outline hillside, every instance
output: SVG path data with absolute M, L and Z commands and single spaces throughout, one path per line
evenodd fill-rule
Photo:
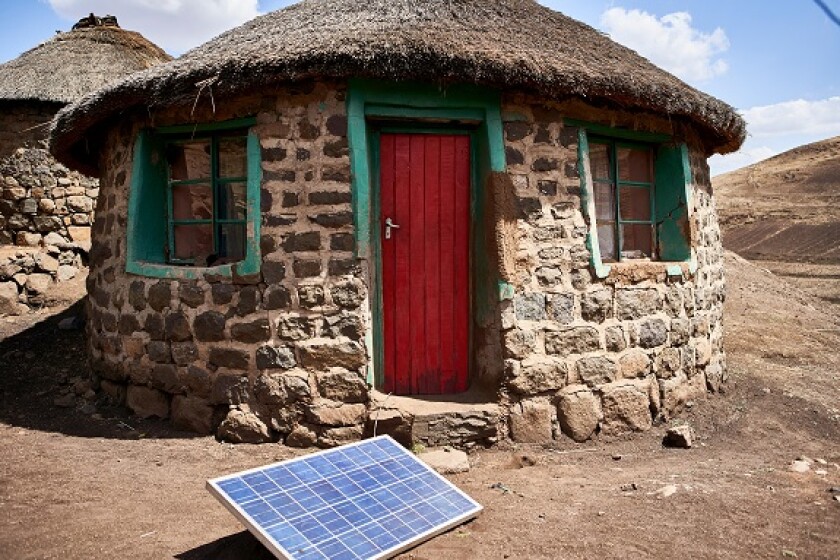
M 742 169 L 715 177 L 713 183 L 726 247 L 751 260 L 762 261 L 762 265 L 813 294 L 834 302 L 840 302 L 840 136 L 800 147 Z

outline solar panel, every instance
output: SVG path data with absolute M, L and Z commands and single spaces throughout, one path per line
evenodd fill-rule
M 389 558 L 476 516 L 483 507 L 388 436 L 379 437 L 211 480 L 207 484 L 208 489 L 277 557 L 298 560 L 360 560 Z

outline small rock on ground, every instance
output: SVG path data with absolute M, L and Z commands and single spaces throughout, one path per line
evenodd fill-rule
M 670 427 L 667 431 L 662 443 L 667 447 L 687 449 L 693 447 L 695 435 L 693 429 L 688 425 L 680 425 L 678 426 Z
M 799 473 L 805 473 L 810 471 L 810 463 L 802 460 L 797 460 L 792 462 L 789 468 L 791 471 Z
M 465 452 L 449 448 L 442 448 L 429 450 L 418 454 L 418 458 L 435 470 L 441 474 L 455 474 L 469 471 L 470 467 L 468 457 Z

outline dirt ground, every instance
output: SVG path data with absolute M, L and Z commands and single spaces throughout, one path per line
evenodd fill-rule
M 663 425 L 632 440 L 559 445 L 554 449 L 520 447 L 481 451 L 472 455 L 473 469 L 450 478 L 486 507 L 480 518 L 403 554 L 403 559 L 533 558 L 840 558 L 840 504 L 828 490 L 840 485 L 840 307 L 816 299 L 762 269 L 728 255 L 727 345 L 731 378 L 724 393 L 699 401 L 683 416 L 696 430 L 700 444 L 690 450 L 662 448 Z M 58 406 L 68 389 L 86 389 L 75 378 L 84 374 L 83 332 L 56 328 L 61 319 L 78 314 L 80 307 L 63 305 L 21 318 L 0 321 L 0 559 L 83 558 L 265 560 L 272 558 L 203 487 L 207 478 L 289 457 L 295 452 L 276 445 L 231 445 L 173 430 L 164 422 L 137 420 L 123 411 L 100 406 Z M 789 471 L 789 463 L 803 454 L 814 460 L 811 470 L 803 475 Z M 81 292 L 79 283 L 64 295 L 71 300 Z

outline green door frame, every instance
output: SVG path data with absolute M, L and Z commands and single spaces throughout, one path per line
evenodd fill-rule
M 373 329 L 366 334 L 365 341 L 369 354 L 373 359 L 368 368 L 367 381 L 374 386 L 381 386 L 384 380 L 382 368 L 383 346 L 381 271 L 378 190 L 378 138 L 381 131 L 420 132 L 448 132 L 471 133 L 471 154 L 473 171 L 471 199 L 471 255 L 485 255 L 483 236 L 474 234 L 474 224 L 481 223 L 484 194 L 480 187 L 491 172 L 504 172 L 505 160 L 501 113 L 501 98 L 499 92 L 468 85 L 455 85 L 443 88 L 427 84 L 389 82 L 354 79 L 349 82 L 347 101 L 348 139 L 350 152 L 356 249 L 356 257 L 368 261 L 371 281 L 371 310 Z M 486 312 L 492 292 L 473 285 L 471 301 L 471 317 L 474 324 L 476 313 Z M 471 277 L 486 278 L 490 272 L 488 260 L 472 257 Z

